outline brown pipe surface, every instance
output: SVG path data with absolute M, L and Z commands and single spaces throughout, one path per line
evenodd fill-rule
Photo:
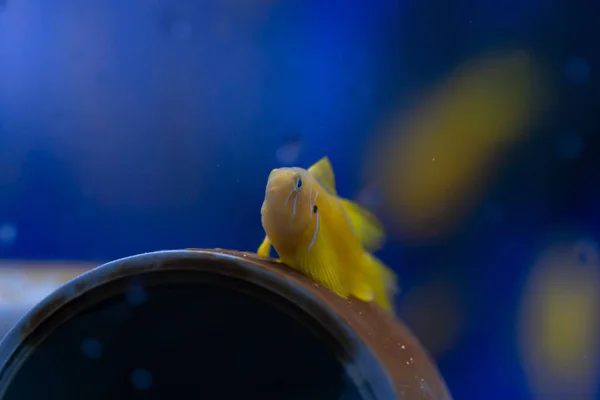
M 309 291 L 313 295 L 324 302 L 347 322 L 372 350 L 387 371 L 394 384 L 396 390 L 402 399 L 425 399 L 448 400 L 452 399 L 444 381 L 426 350 L 417 339 L 401 321 L 390 316 L 373 303 L 366 303 L 354 298 L 344 299 L 284 264 L 277 262 L 272 259 L 265 259 L 254 253 L 215 249 L 220 252 L 244 258 L 248 261 L 262 268 L 278 275 Z M 193 251 L 202 249 L 188 249 Z

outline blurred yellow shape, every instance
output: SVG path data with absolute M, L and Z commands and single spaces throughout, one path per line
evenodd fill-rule
M 540 109 L 544 86 L 538 69 L 526 53 L 516 52 L 510 54 L 486 57 L 467 63 L 451 74 L 448 79 L 412 111 L 394 117 L 374 155 L 370 173 L 382 188 L 384 206 L 403 235 L 416 238 L 429 238 L 448 231 L 465 213 L 477 198 L 499 152 L 523 137 Z
M 583 263 L 577 257 L 576 246 L 569 244 L 562 244 L 551 248 L 542 254 L 533 269 L 523 294 L 520 321 L 520 341 L 523 364 L 533 390 L 541 399 L 550 396 L 567 396 L 563 398 L 594 399 L 598 389 L 600 325 L 600 272 L 597 257 Z

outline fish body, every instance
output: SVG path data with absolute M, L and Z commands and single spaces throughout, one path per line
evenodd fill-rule
M 392 297 L 396 289 L 395 274 L 370 253 L 381 246 L 384 235 L 382 227 L 374 216 L 356 203 L 337 196 L 333 171 L 326 156 L 309 169 L 295 167 L 275 169 L 269 175 L 263 204 L 261 210 L 261 219 L 266 236 L 257 253 L 261 256 L 268 257 L 272 245 L 280 256 L 281 261 L 331 290 L 345 299 L 351 295 L 363 301 L 374 301 L 387 311 L 393 312 Z

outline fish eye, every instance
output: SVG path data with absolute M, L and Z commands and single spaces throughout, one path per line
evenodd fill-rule
M 302 187 L 303 183 L 302 179 L 300 178 L 298 178 L 296 182 L 296 186 L 299 190 Z

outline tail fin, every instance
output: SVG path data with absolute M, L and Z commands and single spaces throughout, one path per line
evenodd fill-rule
M 398 291 L 397 277 L 395 273 L 374 256 L 368 253 L 367 256 L 371 264 L 372 280 L 371 284 L 374 292 L 374 300 L 378 305 L 391 314 L 395 316 L 394 301 L 394 297 Z

